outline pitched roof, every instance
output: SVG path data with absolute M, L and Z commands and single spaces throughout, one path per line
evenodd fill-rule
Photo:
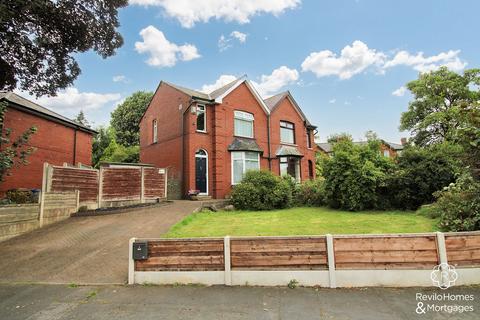
M 241 77 L 236 79 L 217 89 L 207 94 L 208 93 L 206 93 L 191 89 L 181 86 L 165 81 L 163 81 L 163 82 L 172 87 L 190 96 L 195 98 L 199 98 L 205 100 L 214 100 L 218 97 L 222 95 L 235 85 L 236 85 L 238 81 L 244 79 L 244 76 Z
M 232 142 L 228 147 L 227 150 L 230 151 L 250 151 L 259 152 L 263 153 L 263 151 L 258 144 L 257 144 L 255 140 L 244 138 L 235 137 Z
M 288 91 L 286 91 L 270 97 L 264 100 L 266 104 L 270 111 L 272 111 L 283 98 L 288 95 Z
M 303 157 L 303 155 L 296 147 L 290 146 L 281 146 L 277 149 L 276 154 L 277 157 L 288 156 Z
M 328 143 L 316 143 L 318 147 L 324 151 L 324 152 L 328 153 L 332 152 L 332 144 Z
M 79 128 L 81 130 L 93 133 L 98 133 L 91 128 L 76 122 L 75 121 L 33 102 L 13 92 L 0 91 L 0 100 L 4 100 L 8 101 L 17 106 L 19 106 L 22 110 L 33 113 L 48 119 Z

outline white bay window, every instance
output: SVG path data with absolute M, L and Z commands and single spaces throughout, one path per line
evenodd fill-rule
M 235 151 L 237 152 L 231 152 L 232 166 L 232 184 L 234 185 L 240 183 L 245 173 L 250 170 L 260 170 L 260 157 L 258 152 L 241 152 Z
M 252 114 L 246 112 L 240 111 L 234 111 L 234 135 L 237 136 L 251 138 L 255 137 L 254 136 L 254 131 L 253 127 L 254 117 Z

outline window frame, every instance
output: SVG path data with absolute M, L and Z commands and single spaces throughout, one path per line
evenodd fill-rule
M 312 149 L 312 143 L 311 134 L 311 130 L 308 130 L 307 128 L 307 147 L 308 149 Z
M 295 129 L 295 124 L 291 122 L 284 120 L 280 120 L 280 143 L 285 144 L 295 145 L 296 144 Z M 293 138 L 293 142 L 283 141 L 282 138 L 282 129 L 286 130 L 290 130 L 292 133 Z M 290 125 L 293 127 L 288 127 Z
M 233 130 L 234 136 L 238 137 L 249 138 L 254 139 L 255 136 L 254 131 L 254 122 L 255 124 L 254 116 L 253 114 L 245 111 L 238 110 L 234 110 L 234 126 Z M 236 129 L 236 120 L 247 122 L 251 122 L 251 136 L 247 136 L 239 134 L 237 134 Z M 241 117 L 243 116 L 241 115 L 249 115 L 247 116 Z M 248 119 L 250 115 L 251 119 Z
M 281 156 L 283 157 L 279 157 L 279 172 L 280 176 L 289 175 L 295 182 L 299 183 L 302 181 L 301 174 L 301 159 L 297 158 L 298 157 L 286 156 Z M 289 158 L 294 158 L 295 160 L 295 177 L 292 177 L 292 176 L 288 174 L 288 170 Z M 287 169 L 285 174 L 282 174 L 282 164 L 286 164 L 287 165 Z
M 152 142 L 153 144 L 158 143 L 158 123 L 157 119 L 153 119 L 152 124 Z
M 255 153 L 257 156 L 257 161 L 258 167 L 257 171 L 261 169 L 260 158 L 260 154 L 259 152 L 251 151 L 232 151 L 231 154 L 231 185 L 233 186 L 238 184 L 243 180 L 243 176 L 244 176 L 247 170 L 246 169 L 246 153 Z M 234 181 L 235 174 L 234 173 L 234 160 L 242 160 L 242 180 L 241 180 L 237 182 Z M 241 154 L 241 157 L 239 158 L 234 159 L 235 154 Z M 248 159 L 248 161 L 252 161 L 252 159 Z
M 196 113 L 197 117 L 196 122 L 196 131 L 199 132 L 206 133 L 207 131 L 207 120 L 206 109 L 206 105 L 200 104 L 199 103 L 196 107 Z M 204 116 L 203 121 L 204 128 L 203 130 L 199 130 L 198 127 L 198 116 L 202 111 Z M 200 113 L 199 111 L 201 107 L 203 109 Z

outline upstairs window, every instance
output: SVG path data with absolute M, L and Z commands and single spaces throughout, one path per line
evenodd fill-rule
M 206 132 L 206 109 L 204 105 L 197 105 L 197 115 L 196 130 L 202 132 Z
M 384 150 L 383 153 L 384 157 L 390 157 L 390 153 L 389 150 Z
M 246 112 L 240 111 L 234 111 L 234 135 L 237 136 L 251 138 L 255 137 L 254 136 L 254 126 L 253 128 L 254 116 L 251 114 Z
M 154 119 L 152 124 L 153 134 L 153 143 L 157 143 L 158 141 L 158 130 L 157 121 L 158 120 Z
M 309 130 L 307 130 L 307 146 L 308 148 L 312 148 L 311 137 L 311 131 Z
M 283 143 L 291 144 L 295 144 L 295 141 L 294 124 L 289 122 L 284 121 L 280 121 L 280 141 Z

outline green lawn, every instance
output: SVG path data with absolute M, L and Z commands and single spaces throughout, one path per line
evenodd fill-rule
M 280 236 L 291 235 L 319 235 L 328 233 L 335 234 L 376 233 L 411 233 L 437 231 L 436 225 L 437 221 L 415 213 L 406 211 L 374 211 L 352 212 L 320 208 L 304 207 L 272 211 L 265 211 L 203 212 L 192 214 L 172 227 L 165 236 L 172 238 L 221 236 L 229 235 L 234 236 L 276 235 Z

